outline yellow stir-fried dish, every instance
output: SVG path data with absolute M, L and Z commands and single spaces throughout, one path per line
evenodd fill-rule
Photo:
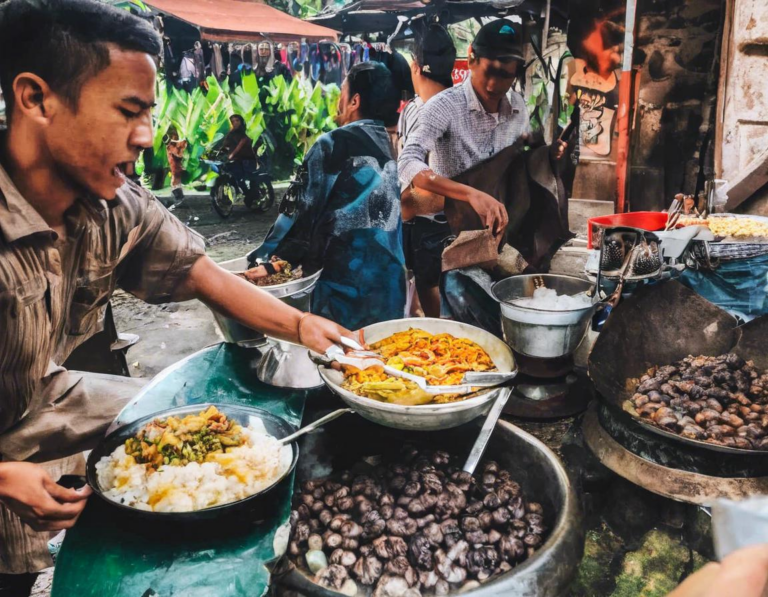
M 694 218 L 683 218 L 678 222 L 678 226 L 707 226 L 711 230 L 713 234 L 719 237 L 727 237 L 739 239 L 752 238 L 764 238 L 768 237 L 768 223 L 763 221 L 744 217 L 740 218 L 732 217 L 714 217 L 705 220 Z
M 397 333 L 371 345 L 370 349 L 379 353 L 387 365 L 405 372 L 424 377 L 429 385 L 460 385 L 465 373 L 471 371 L 479 372 L 496 371 L 496 367 L 487 352 L 475 342 L 464 338 L 458 338 L 446 333 L 434 335 L 422 330 L 412 328 L 407 331 Z M 362 370 L 347 365 L 344 369 L 345 378 L 343 387 L 361 396 L 398 404 L 408 405 L 452 402 L 466 398 L 466 395 L 447 394 L 434 396 L 424 392 L 413 382 L 386 374 L 382 368 L 375 367 Z

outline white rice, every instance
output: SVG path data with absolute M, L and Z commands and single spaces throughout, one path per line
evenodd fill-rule
M 556 290 L 548 288 L 537 288 L 532 297 L 516 299 L 510 302 L 517 305 L 530 308 L 549 311 L 564 311 L 580 309 L 590 307 L 593 300 L 584 293 L 581 293 L 574 296 L 564 295 L 558 295 Z
M 142 510 L 160 512 L 186 512 L 199 510 L 240 500 L 268 487 L 289 468 L 292 458 L 291 446 L 280 446 L 275 438 L 255 429 L 253 424 L 243 430 L 247 437 L 245 445 L 215 456 L 217 461 L 200 464 L 193 462 L 183 466 L 163 465 L 156 472 L 150 473 L 145 465 L 136 463 L 133 457 L 127 455 L 122 444 L 110 456 L 102 458 L 96 465 L 99 485 L 106 497 L 118 503 Z

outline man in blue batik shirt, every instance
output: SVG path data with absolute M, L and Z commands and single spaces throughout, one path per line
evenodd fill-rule
M 278 256 L 295 266 L 302 265 L 305 276 L 324 270 L 313 292 L 312 312 L 330 318 L 349 329 L 357 329 L 373 323 L 403 317 L 406 300 L 405 268 L 401 234 L 400 191 L 397 168 L 383 122 L 396 113 L 399 103 L 399 95 L 392 82 L 390 71 L 381 64 L 368 61 L 352 68 L 342 86 L 336 121 L 340 128 L 321 136 L 308 153 L 297 175 L 298 182 L 281 205 L 281 214 L 262 245 L 249 255 L 250 260 Z

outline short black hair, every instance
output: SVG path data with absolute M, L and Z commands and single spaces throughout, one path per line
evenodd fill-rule
M 351 68 L 347 76 L 347 82 L 351 99 L 357 93 L 360 97 L 361 106 L 360 111 L 364 118 L 384 121 L 385 126 L 393 126 L 397 121 L 398 116 L 397 112 L 400 104 L 400 92 L 396 89 L 392 74 L 388 68 L 379 62 L 371 61 L 357 64 Z
M 0 3 L 0 88 L 4 91 L 9 123 L 13 105 L 13 82 L 22 72 L 30 72 L 39 76 L 75 110 L 83 84 L 109 66 L 109 43 L 122 49 L 146 53 L 158 58 L 162 51 L 162 40 L 149 23 L 125 10 L 116 8 L 95 0 L 8 0 Z
M 414 58 L 417 64 L 421 69 L 421 75 L 436 82 L 446 87 L 453 86 L 452 74 L 455 64 L 457 52 L 453 41 L 447 30 L 438 23 L 430 23 L 416 34 L 414 49 Z

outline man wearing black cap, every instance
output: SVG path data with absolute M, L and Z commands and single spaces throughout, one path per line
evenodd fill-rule
M 499 19 L 482 26 L 469 50 L 470 77 L 462 84 L 435 95 L 420 111 L 417 125 L 409 132 L 398 166 L 401 184 L 452 199 L 449 221 L 456 234 L 484 226 L 493 233 L 494 239 L 474 238 L 481 242 L 462 252 L 461 245 L 449 256 L 443 255 L 444 272 L 440 277 L 441 316 L 462 321 L 501 335 L 500 311 L 490 289 L 495 280 L 529 269 L 546 269 L 552 254 L 569 234 L 567 227 L 567 201 L 553 163 L 563 155 L 567 144 L 559 140 L 549 148 L 541 146 L 531 151 L 522 151 L 530 138 L 529 120 L 524 98 L 511 89 L 516 79 L 524 76 L 521 25 L 506 19 Z M 496 267 L 492 267 L 488 255 L 488 240 L 501 250 Z M 504 180 L 505 191 L 493 181 Z M 507 231 L 511 215 L 513 224 Z
M 421 111 L 418 124 L 409 135 L 399 161 L 400 183 L 468 203 L 495 235 L 501 236 L 508 222 L 508 215 L 502 203 L 488 194 L 450 179 L 498 153 L 529 132 L 529 120 L 524 100 L 519 93 L 508 94 L 517 77 L 523 74 L 522 30 L 519 24 L 506 19 L 498 19 L 483 26 L 470 47 L 469 66 L 471 76 L 460 86 L 454 87 L 434 97 Z M 551 157 L 558 159 L 563 155 L 566 144 L 558 140 L 552 147 Z
M 414 275 L 419 301 L 426 317 L 440 317 L 439 283 L 441 271 L 441 257 L 444 246 L 452 232 L 443 212 L 444 197 L 417 189 L 409 185 L 403 185 L 402 194 L 403 235 L 406 264 Z M 452 72 L 455 62 L 456 50 L 450 35 L 441 25 L 435 23 L 427 26 L 421 36 L 417 37 L 411 72 L 416 97 L 402 109 L 398 129 L 401 150 L 410 132 L 415 127 L 421 110 L 426 102 L 452 85 Z

